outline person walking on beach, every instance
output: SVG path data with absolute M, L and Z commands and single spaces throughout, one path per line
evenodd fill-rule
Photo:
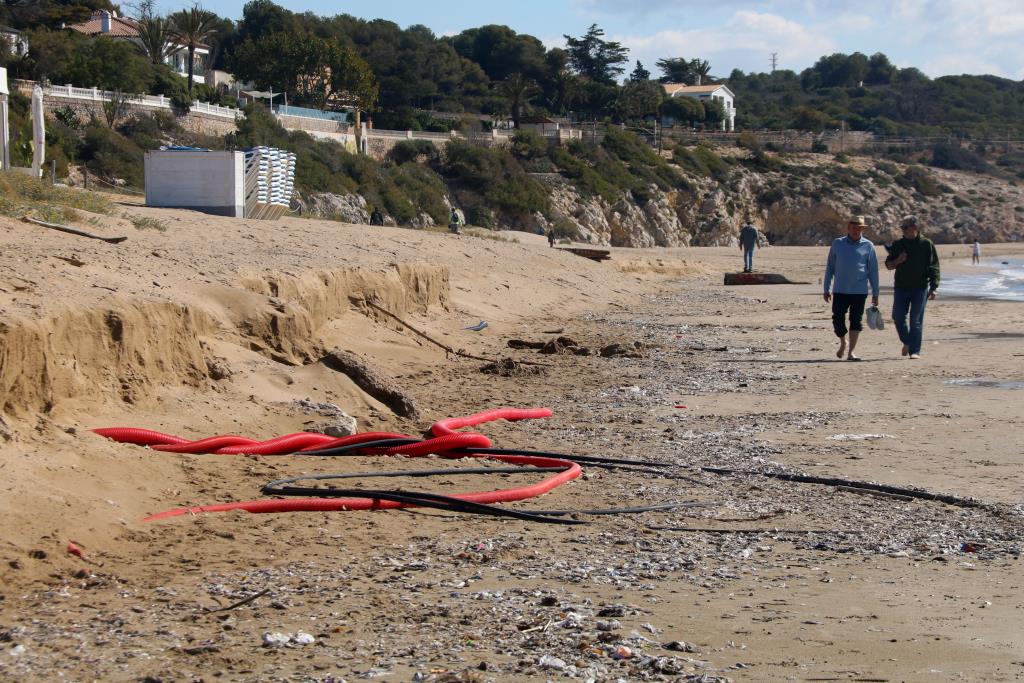
M 370 215 L 370 220 L 369 218 L 370 225 L 379 226 L 383 226 L 384 222 L 382 213 L 376 208 L 374 208 Z
M 452 234 L 460 234 L 460 228 L 462 221 L 459 211 L 454 206 L 451 210 L 449 221 L 449 229 Z
M 749 215 L 747 215 L 739 236 L 740 248 L 743 252 L 744 264 L 744 273 L 750 273 L 753 269 L 753 255 L 758 242 L 758 230 L 753 226 Z
M 847 236 L 835 239 L 832 244 L 828 255 L 824 280 L 824 300 L 832 303 L 832 316 L 834 331 L 840 342 L 836 357 L 842 359 L 845 353 L 849 361 L 860 361 L 854 350 L 863 327 L 862 321 L 869 285 L 871 292 L 873 306 L 877 306 L 879 289 L 878 264 L 873 243 L 863 237 L 863 231 L 867 224 L 864 216 L 857 216 L 850 219 L 847 226 Z M 846 322 L 847 314 L 849 318 L 849 329 Z
M 901 223 L 903 238 L 895 242 L 885 264 L 887 269 L 894 270 L 894 293 L 892 315 L 902 345 L 902 355 L 914 359 L 920 358 L 925 310 L 927 300 L 935 299 L 940 279 L 940 267 L 938 254 L 933 242 L 921 235 L 916 217 L 908 216 Z
M 549 228 L 547 232 L 547 240 L 549 244 L 549 247 L 553 248 L 555 243 L 555 236 L 553 228 Z
M 980 264 L 981 247 L 980 243 L 976 239 L 972 246 L 972 265 Z

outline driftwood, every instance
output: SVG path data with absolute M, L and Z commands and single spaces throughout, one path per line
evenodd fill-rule
M 372 397 L 388 406 L 396 415 L 415 419 L 420 415 L 414 400 L 401 390 L 393 378 L 367 364 L 355 354 L 339 349 L 334 349 L 320 360 L 326 367 L 344 374 L 351 378 L 355 384 Z
M 105 237 L 62 225 L 39 220 L 25 215 L 22 220 L 26 222 L 38 225 L 59 231 L 80 236 L 99 240 L 113 244 L 117 244 L 126 240 L 126 236 L 116 237 Z
M 499 362 L 495 359 L 472 355 L 460 350 L 455 350 L 450 346 L 433 338 L 410 324 L 398 316 L 372 301 L 366 300 L 367 305 L 382 313 L 398 322 L 422 338 L 423 338 L 450 353 L 457 356 L 488 362 Z
M 398 316 L 372 301 L 364 300 L 367 305 L 391 318 L 407 328 L 422 338 L 443 349 L 448 353 L 460 357 L 492 363 L 501 363 L 499 359 L 483 357 L 470 354 L 461 350 L 457 350 L 446 344 L 437 340 L 416 328 Z M 518 363 L 525 365 L 546 366 L 546 364 L 522 360 Z
M 208 613 L 213 613 L 232 610 L 250 603 L 263 596 L 270 594 L 271 588 L 267 588 L 255 594 L 224 607 L 203 610 Z

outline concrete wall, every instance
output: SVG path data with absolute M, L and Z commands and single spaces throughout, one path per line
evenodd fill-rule
M 240 217 L 244 216 L 244 156 L 242 152 L 203 152 L 154 150 L 145 153 L 145 186 L 147 206 L 181 208 L 190 208 L 213 214 Z
M 418 131 L 379 131 L 372 129 L 367 129 L 365 135 L 365 146 L 366 154 L 377 160 L 383 160 L 395 145 L 401 142 L 409 140 L 427 140 L 440 149 L 444 148 L 451 140 L 468 140 L 476 144 L 490 146 L 510 146 L 512 136 L 496 132 L 490 133 L 476 133 L 452 135 Z
M 337 133 L 343 134 L 352 132 L 349 124 L 340 122 L 335 120 L 310 118 L 305 116 L 296 116 L 277 113 L 276 117 L 283 127 L 289 130 L 301 130 L 312 133 L 314 132 Z
M 191 132 L 217 136 L 225 135 L 236 131 L 236 125 L 234 121 L 228 118 L 205 114 L 200 112 L 191 111 L 183 116 L 175 115 L 176 120 L 182 127 Z M 52 115 L 53 110 L 58 108 L 69 107 L 77 114 L 80 120 L 86 121 L 94 117 L 104 122 L 103 102 L 61 97 L 57 95 L 45 95 L 44 103 L 47 113 Z M 136 113 L 150 114 L 160 111 L 168 113 L 172 113 L 170 109 L 162 109 L 134 104 L 130 102 L 126 104 L 126 112 L 130 115 Z

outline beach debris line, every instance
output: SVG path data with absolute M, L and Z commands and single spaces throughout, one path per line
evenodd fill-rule
M 128 239 L 126 236 L 112 237 L 105 237 L 60 224 L 53 223 L 36 219 L 26 215 L 21 219 L 25 222 L 49 228 L 57 231 L 102 241 L 113 244 L 118 244 Z
M 506 358 L 481 366 L 480 371 L 485 374 L 491 374 L 506 377 L 516 377 L 528 375 L 538 375 L 544 373 L 544 368 L 536 365 L 525 365 L 511 358 Z
M 547 354 L 587 356 L 596 355 L 607 358 L 612 357 L 641 358 L 645 357 L 646 345 L 641 341 L 635 341 L 629 344 L 617 343 L 610 344 L 600 348 L 596 352 L 591 348 L 583 346 L 571 337 L 561 336 L 547 342 L 516 339 L 508 339 L 507 346 L 514 349 L 530 349 L 537 350 L 543 354 Z

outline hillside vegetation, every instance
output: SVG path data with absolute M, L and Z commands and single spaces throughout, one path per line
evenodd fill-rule
M 1024 133 L 1024 84 L 989 76 L 927 77 L 915 68 L 895 68 L 883 54 L 826 55 L 801 73 L 746 74 L 735 70 L 725 82 L 737 93 L 740 127 L 792 128 L 816 132 L 840 126 L 882 134 L 943 136 L 943 142 L 925 141 L 877 150 L 872 158 L 786 154 L 746 133 L 734 146 L 673 145 L 658 151 L 632 132 L 659 113 L 694 127 L 716 126 L 723 114 L 719 105 L 682 98 L 666 101 L 661 83 L 638 61 L 627 77 L 628 51 L 593 25 L 581 36 L 565 36 L 565 46 L 548 48 L 539 39 L 492 24 L 441 38 L 422 26 L 401 27 L 389 21 L 295 13 L 268 0 L 252 0 L 236 22 L 196 9 L 161 18 L 147 2 L 137 11 L 144 26 L 172 27 L 194 17 L 217 66 L 266 88 L 284 86 L 292 103 L 325 108 L 350 107 L 373 118 L 378 127 L 442 130 L 487 127 L 493 119 L 574 112 L 603 135 L 599 144 L 574 141 L 559 147 L 532 133 L 519 131 L 506 149 L 453 141 L 441 149 L 422 141 L 401 141 L 383 161 L 349 153 L 339 145 L 284 130 L 265 109 L 250 105 L 233 135 L 214 137 L 186 133 L 172 114 L 81 116 L 69 108 L 56 108 L 48 122 L 48 157 L 57 160 L 57 176 L 75 179 L 83 168 L 108 184 L 141 187 L 143 152 L 170 143 L 228 150 L 266 143 L 296 152 L 299 211 L 362 223 L 378 207 L 390 223 L 419 228 L 445 222 L 451 206 L 462 208 L 471 224 L 486 228 L 554 232 L 558 237 L 627 246 L 731 243 L 744 214 L 759 218 L 781 243 L 806 244 L 828 240 L 849 213 L 865 213 L 893 221 L 897 212 L 928 211 L 942 240 L 959 241 L 987 229 L 993 238 L 1018 239 L 1022 203 L 1015 184 L 1024 177 L 1024 155 L 992 140 Z M 4 4 L 0 18 L 25 33 L 31 47 L 26 55 L 11 55 L 0 46 L 0 60 L 15 76 L 170 95 L 180 114 L 196 99 L 224 100 L 226 95 L 172 73 L 148 47 L 105 38 L 93 39 L 59 28 L 63 22 L 80 21 L 96 8 L 115 9 L 102 0 L 61 2 Z M 669 56 L 656 62 L 662 82 L 714 81 L 708 61 Z M 27 166 L 32 147 L 27 99 L 15 93 L 10 107 L 14 163 Z M 981 202 L 978 195 L 987 185 L 1003 193 Z

